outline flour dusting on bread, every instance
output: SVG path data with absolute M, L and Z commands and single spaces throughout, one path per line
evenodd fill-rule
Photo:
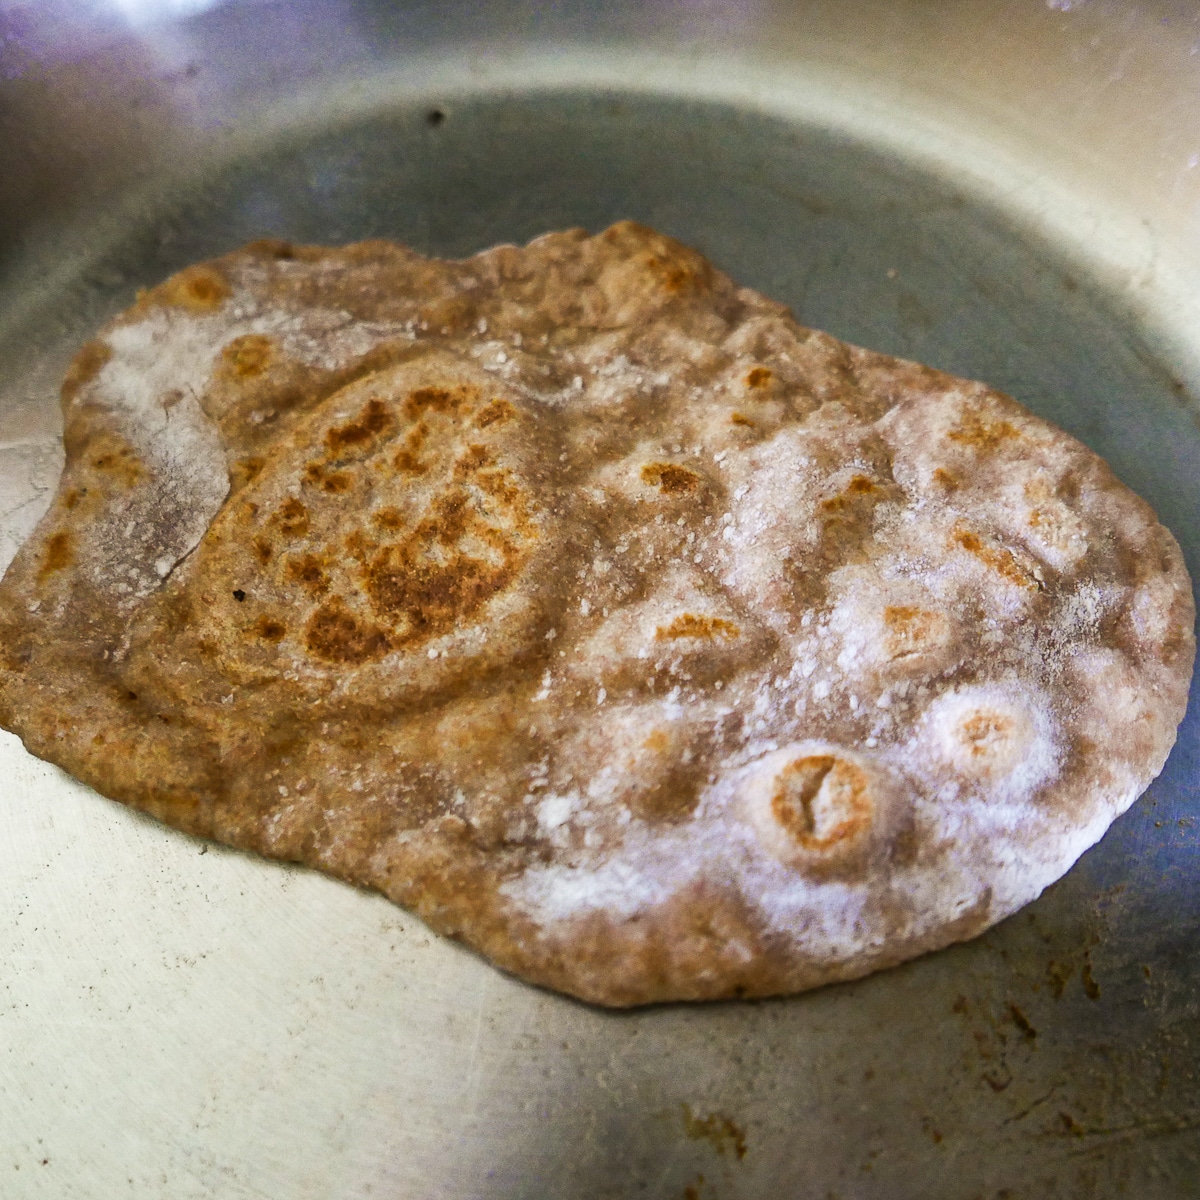
M 57 500 L 0 585 L 0 723 L 97 789 L 180 828 L 376 888 L 521 977 L 607 1005 L 783 993 L 857 976 L 981 932 L 1057 879 L 1162 768 L 1184 710 L 1194 651 L 1191 588 L 1174 539 L 1091 451 L 994 390 L 805 330 L 779 305 L 735 284 L 691 249 L 626 222 L 593 237 L 573 230 L 446 263 L 382 241 L 326 250 L 267 240 L 180 273 L 146 293 L 81 351 L 64 386 L 67 462 Z

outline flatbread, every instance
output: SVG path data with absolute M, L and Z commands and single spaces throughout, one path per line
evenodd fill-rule
M 574 230 L 444 263 L 381 240 L 331 250 L 266 241 L 184 271 L 148 292 L 80 351 L 63 387 L 67 463 L 55 502 L 0 584 L 0 724 L 95 789 L 189 832 L 375 888 L 524 979 L 606 1005 L 786 993 L 861 975 L 983 931 L 1058 879 L 1162 769 L 1184 711 L 1194 652 L 1192 592 L 1176 541 L 1094 453 L 996 391 L 799 327 L 785 308 L 735 284 L 691 249 L 625 222 L 593 237 Z

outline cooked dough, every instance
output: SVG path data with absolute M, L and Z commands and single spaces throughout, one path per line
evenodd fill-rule
M 574 230 L 444 263 L 382 241 L 329 249 L 263 242 L 182 272 L 148 292 L 80 351 L 63 387 L 67 463 L 55 502 L 0 584 L 0 721 L 31 749 L 104 793 L 184 830 L 377 889 L 522 978 L 603 1004 L 779 994 L 854 977 L 974 935 L 1034 898 L 1102 834 L 1163 766 L 1184 710 L 1194 651 L 1192 593 L 1176 542 L 1094 453 L 994 390 L 803 329 L 782 306 L 738 286 L 689 248 L 626 222 L 593 237 Z

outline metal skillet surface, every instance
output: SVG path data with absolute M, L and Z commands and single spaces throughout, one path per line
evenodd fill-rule
M 1170 6 L 987 4 L 845 6 L 836 22 L 821 5 L 614 6 L 602 22 L 565 4 L 538 18 L 475 10 L 237 3 L 136 29 L 4 15 L 1 77 L 8 101 L 2 154 L 29 169 L 7 187 L 0 299 L 0 561 L 6 562 L 46 503 L 58 469 L 56 382 L 72 350 L 98 322 L 170 270 L 265 234 L 329 243 L 382 235 L 450 256 L 557 227 L 635 217 L 696 245 L 737 278 L 791 304 L 801 321 L 1001 387 L 1086 441 L 1155 506 L 1200 574 L 1200 434 L 1196 409 L 1195 274 L 1185 239 L 1192 147 L 1169 139 L 1134 94 L 1088 86 L 1081 71 L 1157 70 L 1155 88 L 1184 87 L 1183 56 L 1194 37 Z M 981 939 L 869 979 L 788 1000 L 604 1013 L 507 979 L 375 896 L 180 836 L 100 798 L 0 737 L 0 1195 L 18 1197 L 603 1197 L 1014 1200 L 1025 1197 L 1192 1197 L 1200 1174 L 1200 724 L 1194 704 L 1163 777 L 1057 887 Z M 1040 126 L 1041 102 L 1012 100 L 1037 59 L 1047 93 L 1074 95 L 1054 138 Z M 153 16 L 152 5 L 124 5 L 126 21 Z

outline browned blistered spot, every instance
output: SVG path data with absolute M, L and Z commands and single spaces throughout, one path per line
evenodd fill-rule
M 1030 513 L 1028 520 L 1028 527 L 1035 529 L 1043 530 L 1046 537 L 1052 540 L 1064 536 L 1062 528 L 1062 520 L 1053 512 L 1048 512 L 1041 509 L 1033 509 Z
M 104 434 L 96 438 L 92 446 L 89 464 L 92 468 L 111 477 L 121 486 L 132 487 L 144 477 L 145 472 L 139 459 L 132 447 L 116 436 Z
M 343 541 L 343 545 L 348 555 L 360 563 L 365 562 L 378 547 L 378 542 L 370 538 L 361 529 L 355 529 L 350 532 Z
M 510 402 L 502 398 L 495 398 L 476 414 L 473 423 L 477 428 L 485 428 L 495 423 L 502 423 L 511 419 L 517 415 L 516 410 Z
M 417 456 L 407 449 L 401 449 L 393 458 L 392 463 L 396 470 L 411 474 L 424 474 L 428 467 Z
M 393 506 L 386 506 L 372 515 L 372 523 L 382 530 L 394 532 L 404 529 L 408 522 L 404 514 L 398 509 Z
M 898 493 L 897 485 L 885 480 L 877 481 L 860 474 L 853 477 L 841 492 L 822 501 L 817 508 L 821 523 L 821 537 L 817 546 L 800 561 L 784 558 L 783 567 L 792 584 L 797 612 L 820 605 L 823 601 L 830 573 L 848 562 L 862 561 L 867 552 L 866 548 L 873 535 L 876 506 Z
M 746 1133 L 726 1115 L 716 1112 L 704 1117 L 697 1116 L 686 1102 L 682 1106 L 685 1133 L 692 1140 L 707 1140 L 718 1153 L 723 1155 L 730 1149 L 738 1160 L 744 1158 L 747 1152 Z
M 353 484 L 353 478 L 348 472 L 330 472 L 322 477 L 320 483 L 321 489 L 328 494 L 340 494 L 350 489 Z
M 700 476 L 686 468 L 675 464 L 663 462 L 653 462 L 642 466 L 641 479 L 651 485 L 657 485 L 663 494 L 679 494 L 689 492 L 697 488 L 700 482 Z
M 675 294 L 690 291 L 696 292 L 706 290 L 710 284 L 711 269 L 698 255 L 694 261 L 689 261 L 681 256 L 673 259 L 657 254 L 650 254 L 643 261 L 649 273 L 658 281 L 665 291 Z
M 430 512 L 422 521 L 420 528 L 425 530 L 427 535 L 443 546 L 448 547 L 459 541 L 470 526 L 475 525 L 475 513 L 468 493 L 459 489 L 449 489 L 438 497 L 432 506 Z
M 461 479 L 478 471 L 481 467 L 494 465 L 494 458 L 485 446 L 471 443 L 456 461 L 454 469 L 454 479 Z
M 756 427 L 756 423 L 751 419 L 739 412 L 735 411 L 731 413 L 730 420 L 732 424 L 752 428 Z
M 429 511 L 402 542 L 383 547 L 364 570 L 364 584 L 376 613 L 393 624 L 393 644 L 408 645 L 449 631 L 470 618 L 495 595 L 507 588 L 516 576 L 526 556 L 525 546 L 537 533 L 525 515 L 523 497 L 519 492 L 507 515 L 514 521 L 511 533 L 483 521 L 468 491 L 455 486 L 435 499 Z M 490 548 L 486 558 L 456 549 L 465 536 L 476 539 Z
M 1007 420 L 997 418 L 991 419 L 978 410 L 972 410 L 965 413 L 959 425 L 947 434 L 948 439 L 982 450 L 995 449 L 1001 442 L 1020 437 L 1020 431 Z
M 933 479 L 947 491 L 955 491 L 959 486 L 959 479 L 955 474 L 945 468 L 937 467 L 933 473 Z
M 306 625 L 305 645 L 313 656 L 329 663 L 357 665 L 383 657 L 391 647 L 386 631 L 374 625 L 359 620 L 338 597 L 334 597 L 318 608 Z
M 979 710 L 960 723 L 958 730 L 959 738 L 972 757 L 990 757 L 998 741 L 1002 743 L 1008 739 L 1015 729 L 1015 723 L 1010 717 L 993 711 Z
M 271 642 L 278 642 L 286 635 L 287 629 L 285 624 L 277 618 L 264 615 L 259 617 L 253 627 L 254 634 L 261 639 Z
M 840 514 L 853 507 L 853 498 L 844 493 L 839 493 L 838 496 L 832 496 L 821 501 L 821 511 L 830 514 Z
M 324 438 L 327 452 L 331 457 L 342 458 L 350 451 L 358 451 L 368 448 L 382 435 L 388 434 L 394 425 L 394 419 L 389 409 L 377 398 L 372 397 L 355 420 L 328 430 Z
M 165 303 L 197 312 L 210 312 L 219 307 L 232 293 L 226 280 L 212 267 L 200 265 L 187 268 L 166 281 L 161 288 L 160 293 Z
M 398 451 L 391 461 L 396 470 L 412 474 L 424 474 L 428 468 L 427 464 L 420 459 L 419 453 L 426 441 L 429 431 L 425 422 L 421 421 L 411 428 L 405 438 L 404 447 Z
M 447 414 L 456 414 L 466 407 L 478 397 L 478 389 L 466 386 L 458 386 L 452 389 L 433 387 L 427 387 L 414 390 L 408 397 L 405 403 L 405 413 L 411 419 L 417 419 L 423 412 L 432 411 Z
M 844 492 L 824 500 L 821 505 L 822 511 L 832 514 L 840 514 L 853 507 L 856 500 L 879 493 L 883 490 L 867 477 L 862 475 L 856 475 L 849 482 Z
M 239 377 L 252 377 L 262 374 L 267 368 L 273 356 L 273 344 L 269 338 L 260 334 L 249 334 L 234 339 L 225 345 L 222 351 L 222 358 Z
M 42 561 L 38 574 L 38 581 L 42 582 L 51 575 L 72 565 L 74 558 L 73 535 L 68 531 L 59 531 L 51 536 L 46 543 Z
M 71 488 L 61 498 L 61 506 L 69 510 L 74 509 L 78 504 L 82 495 L 86 490 Z
M 91 738 L 93 746 L 101 746 L 106 744 L 106 739 L 103 734 L 98 732 Z
M 260 536 L 253 539 L 253 546 L 257 557 L 261 565 L 266 566 L 270 561 L 273 555 L 273 546 L 269 540 Z
M 300 500 L 294 497 L 289 497 L 271 517 L 270 523 L 276 525 L 283 534 L 289 537 L 297 537 L 305 535 L 309 530 L 308 510 Z
M 1038 590 L 1040 585 L 1036 579 L 1023 569 L 1013 554 L 1005 547 L 987 543 L 977 534 L 959 522 L 952 531 L 952 544 L 960 547 L 976 557 L 988 567 L 1009 582 L 1028 590 Z
M 265 464 L 261 457 L 253 456 L 238 460 L 230 467 L 231 482 L 235 491 L 254 480 L 261 472 Z
M 644 748 L 660 754 L 670 747 L 670 739 L 664 731 L 660 729 L 654 731 L 647 737 L 643 743 Z
M 82 388 L 99 374 L 101 370 L 113 357 L 112 347 L 97 338 L 86 343 L 76 355 L 68 370 L 62 386 L 61 394 L 64 402 L 70 403 Z
M 887 651 L 890 658 L 895 659 L 921 653 L 940 639 L 945 630 L 945 619 L 940 613 L 909 606 L 887 606 L 883 612 L 883 619 L 887 632 Z
M 376 611 L 405 627 L 398 643 L 402 645 L 423 640 L 451 630 L 462 621 L 470 619 L 489 599 L 507 586 L 515 574 L 511 568 L 495 567 L 483 560 L 464 554 L 453 555 L 443 562 L 421 556 L 410 546 L 391 546 L 381 552 L 367 571 L 366 587 Z
M 808 851 L 824 854 L 857 841 L 870 827 L 874 815 L 867 775 L 855 764 L 832 755 L 810 755 L 793 761 L 779 773 L 770 807 L 774 817 L 796 844 Z
M 851 478 L 844 491 L 821 502 L 820 507 L 824 526 L 825 552 L 827 557 L 834 552 L 841 553 L 860 542 L 869 535 L 873 524 L 875 505 L 885 497 L 885 488 L 861 474 Z
M 657 627 L 655 636 L 657 640 L 685 638 L 712 639 L 718 636 L 732 638 L 739 636 L 740 630 L 736 625 L 722 618 L 683 613 L 677 616 L 666 627 Z
M 286 581 L 299 584 L 314 595 L 323 594 L 328 588 L 328 576 L 319 559 L 314 554 L 309 554 L 289 556 L 285 572 Z
M 474 479 L 475 484 L 488 495 L 511 508 L 523 508 L 524 496 L 518 485 L 514 483 L 509 472 L 503 469 L 481 470 Z
M 773 377 L 770 369 L 762 366 L 756 366 L 749 371 L 745 378 L 745 385 L 752 389 L 761 389 L 769 385 Z

